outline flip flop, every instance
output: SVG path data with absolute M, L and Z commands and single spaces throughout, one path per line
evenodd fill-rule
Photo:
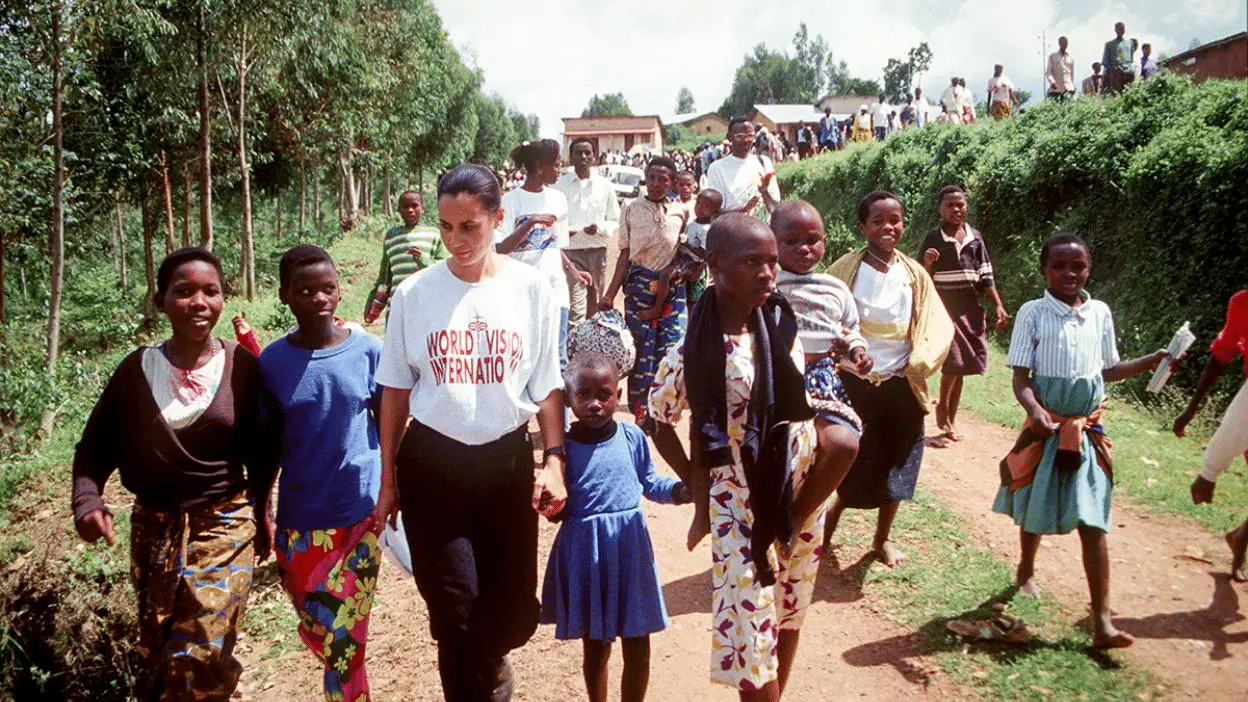
M 949 631 L 964 637 L 978 640 L 993 641 L 1014 644 L 1027 644 L 1033 639 L 1023 620 L 1002 616 L 989 620 L 955 620 L 947 622 L 946 627 Z

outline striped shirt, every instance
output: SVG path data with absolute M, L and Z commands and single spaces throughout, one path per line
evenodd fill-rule
M 968 224 L 963 223 L 965 232 L 961 244 L 956 238 L 944 234 L 939 225 L 924 236 L 915 260 L 923 261 L 923 252 L 934 247 L 941 255 L 932 265 L 931 274 L 939 295 L 948 304 L 952 298 L 968 297 L 977 300 L 977 294 L 995 285 L 992 266 L 981 234 Z
M 379 272 L 372 291 L 367 299 L 366 308 L 375 297 L 383 302 L 383 307 L 399 284 L 411 274 L 447 257 L 438 231 L 430 227 L 398 225 L 387 230 L 383 242 L 383 251 Z M 419 263 L 409 252 L 413 246 L 419 247 L 422 254 Z
M 843 281 L 828 274 L 814 273 L 799 274 L 780 269 L 776 279 L 777 290 L 790 302 L 796 316 L 798 325 L 798 337 L 806 354 L 822 354 L 827 352 L 833 340 L 843 338 L 849 343 L 850 348 L 858 347 L 866 349 L 867 344 L 860 331 L 858 310 L 851 291 Z
M 1079 293 L 1084 303 L 1076 308 L 1063 303 L 1046 290 L 1043 298 L 1024 303 L 1017 314 L 1006 363 L 1009 367 L 1028 368 L 1037 376 L 1070 379 L 1084 378 L 1100 374 L 1104 369 L 1117 364 L 1119 360 L 1112 314 L 1105 302 L 1092 299 L 1085 289 Z

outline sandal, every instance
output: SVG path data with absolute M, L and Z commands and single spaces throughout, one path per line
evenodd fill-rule
M 1001 616 L 991 620 L 956 620 L 950 621 L 945 625 L 949 631 L 964 637 L 978 640 L 993 641 L 1014 644 L 1027 644 L 1033 639 L 1023 620 L 1005 616 Z

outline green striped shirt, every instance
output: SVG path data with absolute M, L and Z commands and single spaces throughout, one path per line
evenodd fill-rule
M 398 225 L 387 230 L 383 242 L 383 251 L 378 275 L 366 306 L 380 293 L 386 303 L 394 290 L 402 281 L 415 272 L 447 257 L 438 231 L 432 227 Z M 414 246 L 418 247 L 422 254 L 418 262 L 408 251 Z

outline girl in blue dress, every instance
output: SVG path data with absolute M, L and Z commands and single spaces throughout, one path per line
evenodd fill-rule
M 1109 592 L 1109 564 L 1106 535 L 1111 523 L 1112 456 L 1100 422 L 1107 382 L 1128 378 L 1153 369 L 1168 354 L 1163 350 L 1132 360 L 1119 359 L 1111 311 L 1105 303 L 1092 299 L 1084 287 L 1091 269 L 1090 248 L 1077 234 L 1056 234 L 1041 246 L 1040 268 L 1048 283 L 1043 298 L 1025 303 L 1018 312 L 1006 362 L 1013 370 L 1013 393 L 1028 415 L 1023 430 L 1010 454 L 1000 463 L 1002 484 L 992 509 L 1011 516 L 1020 527 L 1021 557 L 1017 572 L 1017 587 L 1028 596 L 1039 593 L 1033 568 L 1042 535 L 1078 532 L 1091 596 L 1093 649 L 1124 648 L 1133 642 L 1112 625 Z
M 613 361 L 605 355 L 587 353 L 574 356 L 568 372 L 567 395 L 577 422 L 573 423 L 566 437 L 568 503 L 550 555 L 543 588 L 542 622 L 556 624 L 556 639 L 582 639 L 584 655 L 583 670 L 590 702 L 607 701 L 607 666 L 614 638 L 623 638 L 622 701 L 639 702 L 645 698 L 649 674 L 649 634 L 666 629 L 668 620 L 649 533 L 640 506 L 641 495 L 657 503 L 682 504 L 690 500 L 685 484 L 656 474 L 644 433 L 635 425 L 613 421 L 618 399 L 619 372 Z

